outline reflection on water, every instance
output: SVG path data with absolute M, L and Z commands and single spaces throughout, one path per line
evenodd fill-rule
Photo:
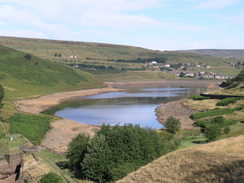
M 47 111 L 44 113 L 54 114 L 58 116 L 88 124 L 97 125 L 107 124 L 114 125 L 118 124 L 121 125 L 130 123 L 131 124 L 138 124 L 142 127 L 159 128 L 163 127 L 156 119 L 155 112 L 155 108 L 160 104 L 161 104 L 198 94 L 204 89 L 199 87 L 198 88 L 176 87 L 167 87 L 160 85 L 162 86 L 146 86 L 139 88 L 135 87 L 131 88 L 127 91 L 106 93 L 90 96 L 84 97 L 77 101 L 66 102 Z

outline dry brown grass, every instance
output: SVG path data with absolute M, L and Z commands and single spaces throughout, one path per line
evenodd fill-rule
M 182 104 L 192 109 L 197 110 L 212 109 L 216 108 L 216 103 L 220 100 L 215 99 L 199 100 L 186 99 L 184 100 L 183 100 Z
M 168 154 L 143 167 L 135 172 L 131 173 L 126 177 L 117 183 L 127 183 L 134 182 L 143 183 L 147 182 L 162 183 L 206 183 L 239 182 L 244 181 L 244 135 L 238 137 L 234 137 L 195 147 L 179 150 Z
M 30 182 L 34 183 L 38 183 L 40 178 L 44 175 L 51 171 L 50 170 L 49 167 L 44 164 L 40 163 L 34 159 L 34 157 L 30 154 L 28 154 L 23 156 L 23 169 L 22 167 L 23 174 L 22 178 L 24 179 L 28 179 Z

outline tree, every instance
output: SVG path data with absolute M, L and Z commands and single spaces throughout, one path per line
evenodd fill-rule
M 81 163 L 84 173 L 85 177 L 86 177 L 97 182 L 107 182 L 112 179 L 111 173 L 110 173 L 113 166 L 113 163 L 111 157 L 111 152 L 107 143 L 106 144 L 106 139 L 104 135 L 96 135 L 91 141 L 91 142 L 88 147 L 88 152 L 85 156 L 83 162 Z
M 77 136 L 73 138 L 73 139 L 68 146 L 68 150 L 66 156 L 69 160 L 69 162 L 68 160 L 69 165 L 74 172 L 76 176 L 80 175 L 81 169 L 81 165 L 79 164 L 83 161 L 85 154 L 86 152 L 87 154 L 87 149 L 89 141 L 90 141 L 90 137 L 84 134 L 78 134 Z
M 168 118 L 165 124 L 165 127 L 167 132 L 175 134 L 178 130 L 179 132 L 180 126 L 180 120 L 178 119 L 176 119 L 171 116 L 171 117 Z
M 223 116 L 218 116 L 214 118 L 213 118 L 211 122 L 217 125 L 222 126 L 224 122 L 224 120 Z
M 32 55 L 28 53 L 26 54 L 25 54 L 24 58 L 28 60 L 32 60 Z
M 221 127 L 218 125 L 214 124 L 209 126 L 208 126 L 205 131 L 205 137 L 206 137 L 208 142 L 211 142 L 217 139 L 221 134 Z
M 2 85 L 0 83 L 0 108 L 2 108 L 4 104 L 3 105 L 2 101 L 4 97 L 4 93 L 5 95 L 4 90 L 4 89 Z
M 40 180 L 41 183 L 64 183 L 63 179 L 58 175 L 56 173 L 52 172 L 49 173 L 43 176 Z
M 179 76 L 180 77 L 184 77 L 185 75 L 182 71 Z

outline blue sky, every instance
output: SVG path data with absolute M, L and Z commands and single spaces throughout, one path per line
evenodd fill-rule
M 81 41 L 111 43 L 116 44 L 131 45 L 160 50 L 199 49 L 205 48 L 232 49 L 244 49 L 244 0 L 43 0 L 39 1 L 33 0 L 0 0 L 0 35 L 5 36 L 11 36 L 40 38 Z

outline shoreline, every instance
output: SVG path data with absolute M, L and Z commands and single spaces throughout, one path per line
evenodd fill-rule
M 126 89 L 122 89 L 109 87 L 105 88 L 89 89 L 72 91 L 56 93 L 46 95 L 31 99 L 25 99 L 16 101 L 13 103 L 17 106 L 17 110 L 24 112 L 35 114 L 38 114 L 45 110 L 46 110 L 54 106 L 56 106 L 66 101 L 71 101 L 77 99 L 81 97 L 87 96 L 100 94 L 110 92 L 114 92 L 123 91 Z
M 155 113 L 157 117 L 158 122 L 164 125 L 167 120 L 167 118 L 173 116 L 171 117 L 178 116 L 174 118 L 181 120 L 180 121 L 181 125 L 181 129 L 193 129 L 195 128 L 191 125 L 195 122 L 188 116 L 199 111 L 195 110 L 194 110 L 187 107 L 182 104 L 182 101 L 186 99 L 186 98 L 175 101 L 169 102 L 165 104 L 162 104 L 155 109 Z
M 159 106 L 155 108 L 155 113 L 158 122 L 164 125 L 167 120 L 167 118 L 173 116 L 177 116 L 176 119 L 179 119 L 181 123 L 181 128 L 184 129 L 192 129 L 196 128 L 191 125 L 195 122 L 189 117 L 189 116 L 197 112 L 199 112 L 199 110 L 195 110 L 188 107 L 182 104 L 182 102 L 189 98 L 185 98 L 178 100 L 169 102 L 164 104 L 160 104 Z M 216 82 L 205 82 L 206 86 L 206 89 L 211 91 L 216 90 L 218 90 L 220 87 L 216 85 L 218 83 Z M 198 85 L 200 83 L 203 81 L 199 82 L 198 81 Z
M 65 101 L 70 101 L 74 100 L 83 96 L 87 96 L 99 94 L 109 92 L 113 92 L 124 91 L 127 89 L 122 89 L 118 87 L 137 85 L 162 84 L 173 84 L 170 86 L 179 85 L 180 83 L 184 83 L 191 84 L 195 85 L 200 83 L 200 85 L 210 85 L 217 82 L 209 81 L 201 82 L 193 80 L 163 80 L 161 81 L 151 81 L 129 82 L 107 82 L 108 87 L 106 88 L 89 89 L 73 91 L 63 92 L 46 95 L 35 98 L 16 101 L 13 103 L 17 106 L 17 110 L 33 114 L 39 114 L 43 111 L 49 108 L 60 104 Z M 86 124 L 85 122 L 83 123 L 63 118 L 51 122 L 52 129 L 49 131 L 47 133 L 41 144 L 41 146 L 45 149 L 51 150 L 56 153 L 64 153 L 67 149 L 69 143 L 77 134 L 81 133 L 85 133 L 92 136 L 94 135 L 96 131 L 101 128 L 98 126 Z M 158 112 L 157 108 L 163 105 L 162 104 L 156 108 L 156 115 L 157 117 L 159 112 Z M 163 123 L 158 120 L 160 124 Z

